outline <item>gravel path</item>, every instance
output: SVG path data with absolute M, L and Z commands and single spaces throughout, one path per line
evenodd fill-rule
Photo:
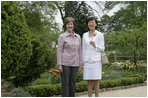
M 108 91 L 100 92 L 99 95 L 101 97 L 146 97 L 147 95 L 147 87 L 145 84 L 145 86 L 131 87 L 131 88 L 116 90 Z M 84 95 L 76 96 L 79 97 L 88 97 L 88 95 L 86 94 Z M 95 97 L 94 93 L 93 96 L 94 97 Z

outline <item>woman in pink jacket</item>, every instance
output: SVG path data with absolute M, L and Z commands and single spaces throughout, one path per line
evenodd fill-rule
M 81 40 L 80 36 L 73 31 L 75 24 L 75 22 L 73 18 L 69 17 L 66 17 L 64 23 L 64 27 L 66 28 L 66 32 L 62 34 L 60 34 L 58 41 L 57 58 L 57 63 L 58 67 L 61 72 L 62 84 L 62 96 L 65 97 L 74 97 L 75 95 L 75 89 L 76 77 L 78 70 L 81 70 L 82 61 L 81 44 Z

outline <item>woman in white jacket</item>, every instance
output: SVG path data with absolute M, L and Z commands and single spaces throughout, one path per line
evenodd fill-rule
M 99 80 L 103 77 L 101 76 L 102 74 L 102 70 L 101 53 L 99 52 L 104 51 L 105 47 L 104 46 L 104 37 L 102 33 L 96 30 L 97 24 L 97 20 L 93 17 L 92 17 L 87 21 L 87 25 L 89 29 L 89 31 L 83 34 L 83 47 L 82 51 L 83 57 L 84 70 L 83 77 L 84 80 L 87 80 L 88 88 L 88 96 L 90 97 L 92 96 L 92 92 L 93 84 L 94 83 L 95 92 L 95 96 L 98 97 L 99 95 Z

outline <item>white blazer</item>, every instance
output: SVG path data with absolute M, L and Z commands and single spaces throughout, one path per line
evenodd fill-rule
M 104 51 L 105 48 L 104 43 L 104 37 L 102 33 L 96 30 L 94 31 L 97 32 L 97 35 L 90 38 L 89 37 L 89 32 L 84 33 L 83 36 L 83 42 L 82 53 L 82 57 L 83 63 L 89 62 L 100 61 L 101 59 L 101 53 L 99 52 Z M 95 42 L 96 48 L 95 48 L 89 43 L 91 40 Z

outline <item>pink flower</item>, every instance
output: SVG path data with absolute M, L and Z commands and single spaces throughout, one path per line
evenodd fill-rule
M 94 33 L 93 36 L 96 36 L 97 34 L 98 33 Z
M 97 35 L 96 31 L 94 34 L 93 32 L 93 36 L 96 36 Z M 92 37 L 91 42 L 93 38 L 94 37 Z

